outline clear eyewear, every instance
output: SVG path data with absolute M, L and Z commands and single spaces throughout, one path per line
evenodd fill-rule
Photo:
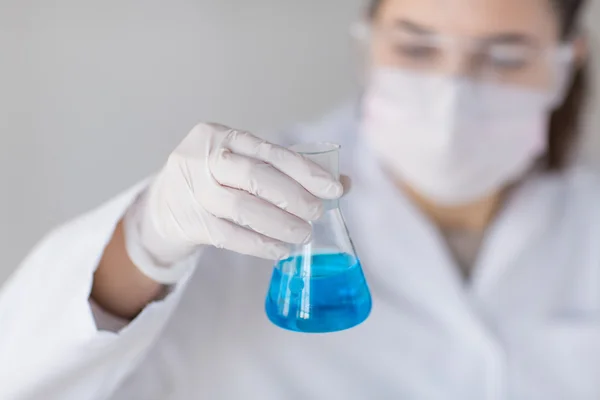
M 353 35 L 364 42 L 377 40 L 390 55 L 388 59 L 389 67 L 394 67 L 421 72 L 445 73 L 468 76 L 473 79 L 519 85 L 527 87 L 553 90 L 562 85 L 561 78 L 564 74 L 563 71 L 570 67 L 574 57 L 573 46 L 569 43 L 549 48 L 542 48 L 531 43 L 497 43 L 479 39 L 438 34 L 413 34 L 392 28 L 376 27 L 362 22 L 353 28 Z

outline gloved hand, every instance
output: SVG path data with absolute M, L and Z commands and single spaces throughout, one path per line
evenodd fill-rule
M 172 283 L 178 279 L 182 271 L 173 271 L 171 265 L 179 262 L 195 252 L 199 246 L 209 245 L 263 258 L 278 259 L 286 255 L 287 243 L 304 243 L 311 236 L 311 228 L 307 221 L 317 220 L 323 212 L 322 199 L 337 199 L 343 194 L 343 186 L 318 165 L 287 149 L 271 144 L 248 133 L 213 124 L 201 124 L 195 127 L 169 158 L 165 166 L 142 197 L 129 211 L 124 219 L 127 249 L 132 261 L 144 272 L 161 283 Z

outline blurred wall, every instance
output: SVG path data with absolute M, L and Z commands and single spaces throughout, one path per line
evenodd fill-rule
M 362 0 L 146 0 L 142 1 L 30 0 L 0 0 L 0 255 L 0 283 L 6 277 L 33 244 L 53 226 L 101 203 L 159 167 L 168 153 L 196 122 L 203 120 L 217 121 L 262 133 L 317 116 L 354 92 L 355 72 L 355 48 L 348 34 L 349 26 L 357 18 Z M 583 153 L 588 160 L 600 159 L 600 135 L 591 135 L 585 142 Z M 589 21 L 598 21 L 600 12 L 595 4 L 586 16 Z M 600 117 L 592 115 L 588 119 L 589 131 L 596 132 Z
M 351 23 L 356 20 L 361 0 L 162 0 L 127 1 L 117 0 L 0 0 L 0 255 L 0 283 L 37 240 L 55 225 L 101 203 L 159 167 L 169 152 L 197 122 L 204 120 L 216 121 L 263 133 L 318 116 L 353 92 L 355 48 L 348 34 Z

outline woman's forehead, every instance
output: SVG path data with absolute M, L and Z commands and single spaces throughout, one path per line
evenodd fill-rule
M 378 20 L 387 25 L 395 25 L 416 28 L 421 28 L 435 32 L 460 36 L 479 37 L 501 34 L 516 34 L 529 35 L 541 39 L 555 40 L 558 35 L 559 29 L 556 16 L 550 0 L 384 0 L 378 14 Z

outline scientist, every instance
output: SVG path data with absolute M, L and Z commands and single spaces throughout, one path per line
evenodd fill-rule
M 168 159 L 161 172 L 102 207 L 50 234 L 30 255 L 3 288 L 0 297 L 0 398 L 53 400 L 326 399 L 527 399 L 600 399 L 600 184 L 593 175 L 569 163 L 569 155 L 580 133 L 577 122 L 583 106 L 585 43 L 577 22 L 584 0 L 372 0 L 369 16 L 359 33 L 368 50 L 367 78 L 362 99 L 317 123 L 285 133 L 279 143 L 327 141 L 342 144 L 342 171 L 352 178 L 352 190 L 345 194 L 344 186 L 323 170 L 292 151 L 267 143 L 248 133 L 213 124 L 197 125 Z M 323 211 L 322 200 L 342 198 L 343 209 L 373 296 L 372 316 L 356 328 L 328 335 L 300 334 L 276 328 L 265 316 L 264 301 L 274 261 L 284 255 L 289 243 L 303 243 L 311 233 L 310 225 Z

